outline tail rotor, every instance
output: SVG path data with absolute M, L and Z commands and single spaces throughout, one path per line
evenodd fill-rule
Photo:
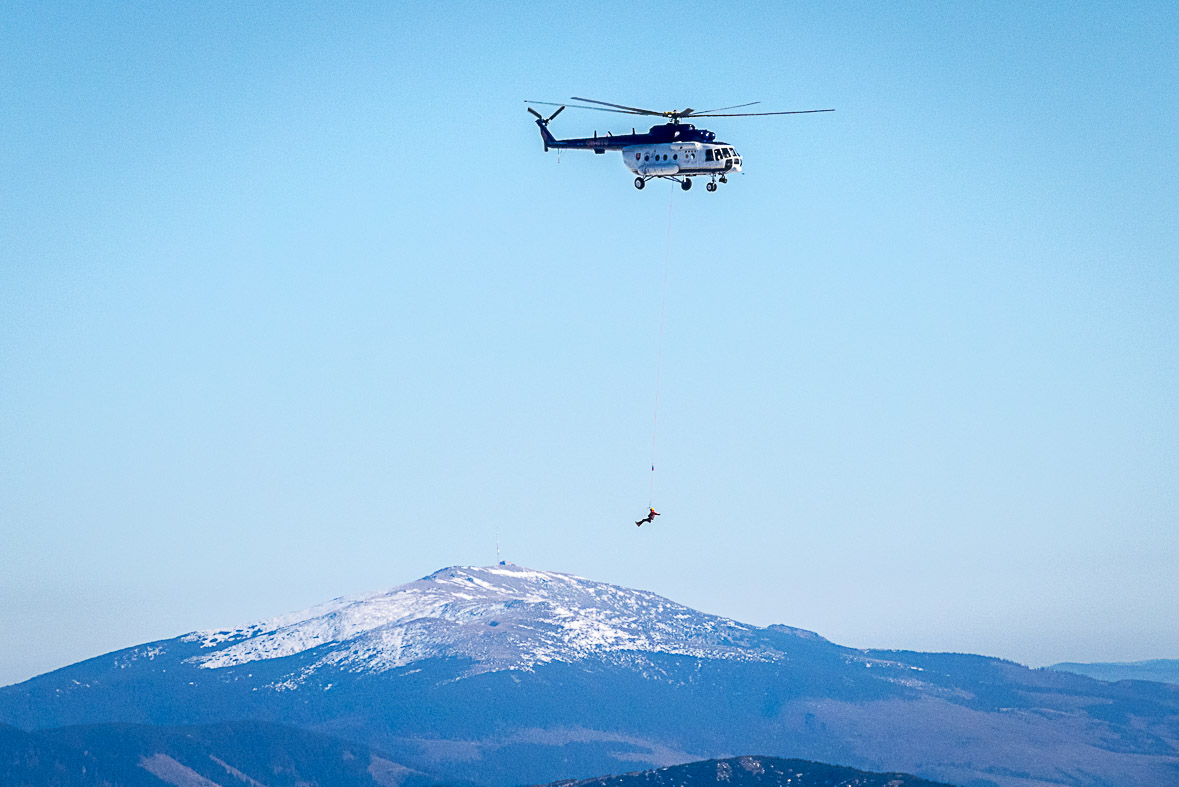
M 527 107 L 527 111 L 534 115 L 540 123 L 546 125 L 550 122 L 566 108 L 563 104 L 547 118 L 546 118 L 540 113 L 531 107 Z
M 530 106 L 526 108 L 528 112 L 535 116 L 537 124 L 541 131 L 545 151 L 547 152 L 556 141 L 547 130 L 547 125 L 567 107 L 563 104 L 547 118 Z

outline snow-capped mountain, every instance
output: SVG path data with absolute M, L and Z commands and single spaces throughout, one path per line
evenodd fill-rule
M 693 610 L 648 592 L 505 564 L 480 568 L 448 568 L 391 590 L 337 599 L 310 609 L 233 629 L 201 631 L 100 656 L 0 690 L 0 722 L 28 730 L 83 724 L 138 723 L 172 728 L 243 721 L 287 725 L 357 742 L 414 771 L 496 787 L 620 772 L 754 752 L 837 763 L 867 770 L 907 772 L 951 783 L 1014 787 L 1179 784 L 1179 687 L 1141 682 L 1106 683 L 1087 677 L 972 655 L 858 650 L 785 626 L 756 627 Z
M 505 563 L 491 567 L 451 567 L 391 590 L 341 598 L 305 610 L 235 629 L 195 632 L 182 639 L 200 644 L 202 653 L 189 659 L 203 669 L 217 669 L 317 650 L 316 658 L 280 684 L 291 689 L 328 665 L 351 671 L 386 671 L 430 658 L 463 657 L 472 660 L 466 675 L 509 669 L 529 669 L 552 661 L 574 662 L 591 657 L 610 657 L 631 662 L 649 653 L 745 661 L 773 661 L 786 655 L 755 637 L 755 628 L 727 619 L 701 613 L 648 592 L 630 590 L 561 573 L 532 570 Z

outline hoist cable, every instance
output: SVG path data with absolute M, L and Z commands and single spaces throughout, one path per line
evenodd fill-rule
M 653 508 L 653 491 L 655 468 L 655 456 L 659 401 L 659 394 L 661 371 L 661 361 L 668 274 L 670 259 L 670 241 L 672 221 L 672 211 L 675 189 L 675 181 L 672 181 L 671 196 L 669 197 L 668 218 L 665 246 L 665 253 L 658 338 L 653 421 L 651 449 L 651 471 L 649 489 L 649 507 Z

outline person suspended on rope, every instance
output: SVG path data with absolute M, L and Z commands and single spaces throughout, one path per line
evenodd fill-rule
M 654 521 L 654 517 L 661 515 L 652 507 L 651 507 L 646 517 L 635 522 L 636 526 L 640 526 L 645 523 L 650 523 Z

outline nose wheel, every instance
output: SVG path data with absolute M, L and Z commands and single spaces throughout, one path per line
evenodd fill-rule
M 645 182 L 644 178 L 640 177 L 636 177 L 634 183 L 635 189 L 642 190 L 645 186 Z

